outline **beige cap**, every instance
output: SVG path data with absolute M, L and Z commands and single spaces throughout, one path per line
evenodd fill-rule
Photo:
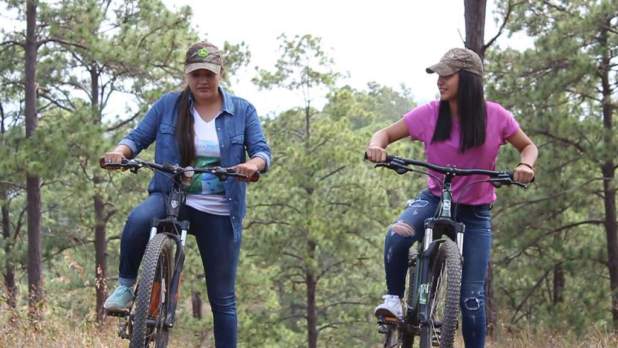
M 193 45 L 187 50 L 185 60 L 185 73 L 187 74 L 193 71 L 201 69 L 206 69 L 220 75 L 223 64 L 221 53 L 216 46 L 206 41 L 202 41 Z
M 483 76 L 483 65 L 479 56 L 472 50 L 464 48 L 453 48 L 448 51 L 441 59 L 438 63 L 425 69 L 427 73 L 436 73 L 441 76 L 446 76 L 451 75 L 461 70 L 465 70 L 480 76 Z

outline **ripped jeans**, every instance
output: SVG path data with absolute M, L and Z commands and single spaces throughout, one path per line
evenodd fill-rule
M 485 300 L 484 286 L 491 249 L 492 234 L 490 205 L 484 205 L 474 206 L 453 204 L 453 211 L 457 210 L 456 220 L 465 224 L 463 255 L 463 269 L 461 293 L 462 329 L 466 348 L 484 347 L 486 331 Z M 389 294 L 403 297 L 404 293 L 409 248 L 416 241 L 422 241 L 424 233 L 424 220 L 433 216 L 439 202 L 439 198 L 426 190 L 421 192 L 415 200 L 410 201 L 395 223 L 389 227 L 385 240 L 384 259 L 387 286 Z

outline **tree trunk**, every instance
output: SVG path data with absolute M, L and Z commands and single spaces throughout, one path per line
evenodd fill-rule
M 616 165 L 614 161 L 616 153 L 608 153 L 604 162 L 601 168 L 603 176 L 603 189 L 605 217 L 605 224 L 607 243 L 608 259 L 607 263 L 610 279 L 610 286 L 612 301 L 612 312 L 614 331 L 618 333 L 618 241 L 616 199 L 615 173 Z M 601 27 L 599 39 L 603 52 L 603 54 L 599 68 L 599 74 L 601 78 L 602 93 L 603 97 L 602 101 L 603 125 L 605 130 L 604 139 L 604 148 L 609 149 L 613 148 L 615 132 L 613 129 L 613 115 L 612 96 L 613 92 L 610 82 L 610 73 L 611 67 L 610 48 L 608 42 L 608 29 L 611 28 L 611 21 L 608 17 Z
M 497 332 L 495 329 L 497 321 L 497 308 L 494 301 L 495 301 L 494 290 L 492 281 L 493 279 L 493 266 L 491 262 L 491 256 L 490 258 L 485 285 L 486 303 L 486 318 L 487 334 L 495 340 L 498 337 L 496 336 Z
M 95 282 L 96 294 L 96 318 L 97 322 L 101 322 L 104 317 L 104 312 L 103 305 L 107 295 L 106 264 L 106 227 L 104 213 L 104 203 L 100 195 L 95 194 L 94 199 L 95 221 L 95 262 L 96 266 L 95 270 L 96 284 Z
M 317 296 L 317 282 L 315 270 L 313 264 L 316 257 L 316 242 L 311 239 L 308 232 L 311 231 L 311 197 L 314 191 L 314 187 L 310 184 L 305 187 L 307 195 L 305 202 L 305 208 L 307 227 L 307 254 L 305 264 L 306 300 L 307 339 L 308 348 L 316 348 L 318 340 L 318 329 L 317 304 L 316 300 Z M 309 154 L 311 147 L 310 137 L 311 135 L 311 112 L 310 103 L 307 99 L 305 106 L 305 134 L 304 143 L 305 151 Z
M 608 261 L 607 262 L 610 279 L 610 286 L 612 301 L 612 312 L 614 331 L 618 333 L 618 248 L 617 225 L 616 220 L 617 216 L 616 211 L 616 189 L 613 183 L 615 176 L 614 164 L 611 161 L 603 166 L 604 183 L 603 182 L 604 195 L 605 217 L 605 225 L 607 240 Z
M 16 293 L 15 274 L 15 270 L 12 253 L 13 245 L 10 228 L 10 221 L 8 195 L 5 187 L 0 192 L 0 200 L 2 200 L 1 214 L 2 218 L 2 230 L 3 230 L 5 261 L 4 282 L 6 290 L 6 299 L 7 303 L 12 309 L 16 309 Z
M 314 271 L 308 266 L 306 273 L 306 287 L 307 305 L 306 309 L 307 325 L 308 348 L 316 348 L 318 339 L 317 320 L 317 309 L 316 298 L 317 280 Z M 314 241 L 308 240 L 308 247 L 309 259 L 313 260 L 315 255 L 316 245 Z
M 485 17 L 486 11 L 486 0 L 464 0 L 464 12 L 466 36 L 465 46 L 474 51 L 480 56 L 481 60 L 484 60 L 484 52 L 485 48 L 484 39 Z M 493 284 L 493 272 L 490 258 L 487 276 L 485 284 L 486 304 L 487 332 L 490 337 L 495 337 L 495 329 L 497 317 L 497 310 L 494 298 Z
M 480 56 L 483 61 L 484 57 L 484 32 L 485 24 L 486 0 L 464 0 L 464 7 L 465 27 L 466 37 L 465 46 L 474 51 Z
M 202 319 L 202 301 L 200 296 L 200 292 L 194 291 L 193 291 L 191 296 L 192 302 L 192 310 L 193 318 L 200 319 Z
M 564 298 L 565 278 L 564 269 L 561 263 L 559 263 L 554 266 L 553 275 L 553 305 L 555 306 L 563 302 Z
M 28 242 L 28 268 L 29 310 L 30 319 L 42 319 L 43 289 L 41 254 L 41 208 L 40 177 L 35 173 L 28 173 L 26 182 L 27 186 Z M 37 126 L 37 110 L 36 106 L 37 98 L 36 73 L 37 55 L 36 18 L 37 0 L 28 0 L 26 4 L 27 29 L 25 49 L 25 103 L 26 137 L 32 137 Z
M 106 236 L 106 224 L 107 222 L 105 210 L 105 203 L 103 197 L 99 194 L 97 189 L 98 185 L 105 180 L 95 173 L 92 181 L 94 190 L 93 205 L 95 220 L 95 276 L 96 281 L 95 285 L 96 297 L 96 318 L 97 322 L 101 322 L 104 317 L 104 312 L 103 305 L 107 295 L 106 260 L 106 249 L 107 245 Z M 99 69 L 94 62 L 90 67 L 91 97 L 91 107 L 94 124 L 101 124 L 101 112 L 99 106 Z
M 7 185 L 0 185 L 0 199 L 2 202 L 1 212 L 2 224 L 2 233 L 4 240 L 4 247 L 5 267 L 3 277 L 6 290 L 6 299 L 8 306 L 15 310 L 16 305 L 16 294 L 15 271 L 12 253 L 13 245 L 10 227 L 10 213 L 9 215 L 10 204 L 8 198 Z M 3 137 L 6 131 L 5 126 L 5 116 L 2 104 L 0 102 L 0 135 Z M 2 146 L 5 146 L 4 141 L 2 141 Z M 0 140 L 4 140 L 1 137 Z

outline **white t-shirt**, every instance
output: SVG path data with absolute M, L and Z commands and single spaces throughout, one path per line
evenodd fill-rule
M 191 185 L 187 189 L 186 205 L 190 206 L 198 210 L 212 214 L 219 215 L 230 215 L 230 202 L 225 199 L 223 183 L 215 175 L 205 173 L 193 176 Z M 209 122 L 205 122 L 200 116 L 194 107 L 192 110 L 194 121 L 194 126 L 196 155 L 195 168 L 199 168 L 220 165 L 220 151 L 218 138 L 215 125 L 215 119 L 220 115 L 218 115 Z

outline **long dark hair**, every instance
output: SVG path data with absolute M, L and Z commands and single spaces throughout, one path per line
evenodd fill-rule
M 177 107 L 178 112 L 176 124 L 176 139 L 179 149 L 181 160 L 181 166 L 187 166 L 192 165 L 196 157 L 196 150 L 194 140 L 195 135 L 194 132 L 194 123 L 193 116 L 190 109 L 190 102 L 191 92 L 188 85 L 182 92 L 178 98 Z
M 457 102 L 460 120 L 460 146 L 459 151 L 463 153 L 467 150 L 484 144 L 486 135 L 486 111 L 482 78 L 476 74 L 463 70 L 458 71 L 459 79 Z M 446 140 L 450 138 L 452 126 L 452 120 L 450 106 L 448 101 L 440 101 L 438 118 L 432 139 L 432 143 Z

